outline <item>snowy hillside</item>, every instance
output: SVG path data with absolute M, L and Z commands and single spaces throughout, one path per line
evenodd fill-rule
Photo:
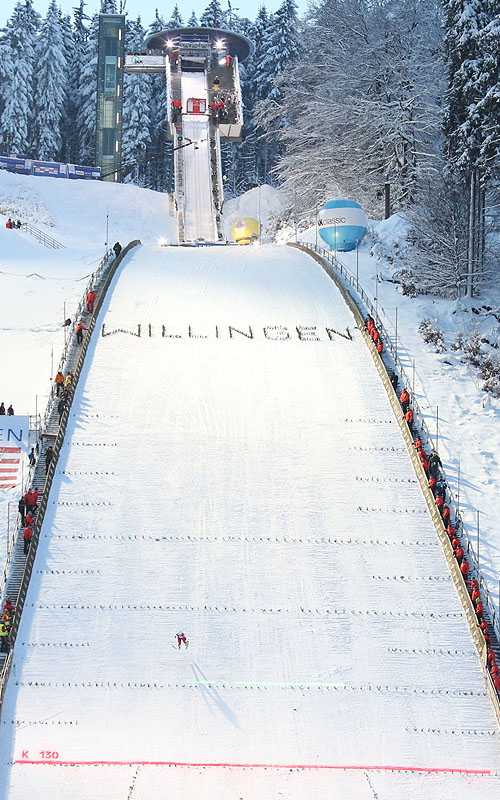
M 59 179 L 46 177 L 22 176 L 0 170 L 0 221 L 2 229 L 8 216 L 14 216 L 39 228 L 68 247 L 101 252 L 106 240 L 106 216 L 109 215 L 108 226 L 108 242 L 131 240 L 139 237 L 144 243 L 156 243 L 160 236 L 171 242 L 177 242 L 176 221 L 170 217 L 171 209 L 168 195 L 137 187 L 130 184 L 116 184 L 107 182 Z M 9 255 L 1 249 L 2 256 Z
M 363 339 L 334 284 L 309 257 L 286 248 L 171 249 L 143 247 L 126 260 L 99 320 L 108 335 L 95 338 L 78 389 L 44 524 L 34 573 L 16 644 L 14 665 L 6 695 L 0 751 L 0 791 L 16 800 L 35 794 L 38 799 L 131 797 L 136 800 L 169 795 L 185 800 L 271 797 L 373 800 L 495 797 L 499 790 L 498 726 L 467 625 L 396 421 Z M 186 631 L 190 649 L 177 650 L 175 632 Z M 151 326 L 151 336 L 134 336 L 138 324 Z

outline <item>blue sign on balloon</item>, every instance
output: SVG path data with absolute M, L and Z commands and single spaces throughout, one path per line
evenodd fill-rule
M 366 231 L 367 221 L 365 213 L 360 205 L 355 201 L 343 199 L 328 201 L 318 212 L 318 228 L 320 236 L 332 249 L 345 252 L 355 249 L 357 244 L 363 237 Z

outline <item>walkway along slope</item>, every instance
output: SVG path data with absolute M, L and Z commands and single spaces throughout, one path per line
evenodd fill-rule
M 456 559 L 442 519 L 436 506 L 435 499 L 429 487 L 428 480 L 413 444 L 414 440 L 402 415 L 399 399 L 391 383 L 383 358 L 379 354 L 364 325 L 364 318 L 360 311 L 354 294 L 334 269 L 332 264 L 306 244 L 290 243 L 290 246 L 307 253 L 318 262 L 335 283 L 355 317 L 359 328 L 362 332 L 390 401 L 402 433 L 438 536 L 443 547 L 450 571 L 466 615 L 473 639 L 477 649 L 491 696 L 497 718 L 500 725 L 500 697 L 494 686 L 488 669 L 487 654 L 488 649 L 477 620 L 475 609 Z M 499 650 L 495 629 L 490 626 L 490 632 L 493 638 L 492 647 L 498 658 Z M 384 333 L 386 340 L 388 335 Z
M 8 780 L 10 800 L 21 800 L 35 784 L 38 800 L 61 800 L 77 784 L 81 798 L 127 797 L 133 779 L 134 800 L 167 795 L 193 800 L 201 797 L 336 797 L 470 800 L 472 771 L 475 800 L 496 797 L 499 789 L 498 725 L 471 634 L 402 434 L 361 330 L 332 281 L 309 256 L 296 250 L 263 246 L 259 248 L 140 248 L 121 271 L 100 318 L 105 334 L 94 340 L 75 397 L 38 546 L 37 558 L 16 642 L 14 668 L 5 693 L 0 746 L 0 795 Z M 175 635 L 181 629 L 189 636 L 189 649 L 177 650 Z
M 16 573 L 8 578 L 6 588 L 6 596 L 10 596 L 15 604 L 15 612 L 9 636 L 9 653 L 3 664 L 0 674 L 0 720 L 1 718 L 3 697 L 11 666 L 13 650 L 33 569 L 40 534 L 61 447 L 65 433 L 74 395 L 98 316 L 112 280 L 118 268 L 131 249 L 142 243 L 137 239 L 128 244 L 114 260 L 109 269 L 103 284 L 99 290 L 93 314 L 88 325 L 88 332 L 81 346 L 75 344 L 73 353 L 78 353 L 76 367 L 69 356 L 65 368 L 74 372 L 71 400 L 57 425 L 57 434 L 53 444 L 54 456 L 46 474 L 43 456 L 43 446 L 40 452 L 36 469 L 33 474 L 32 485 L 39 489 L 40 498 L 34 526 L 32 542 L 27 556 L 22 555 L 23 546 L 22 525 L 19 530 L 15 546 L 17 558 L 14 557 L 11 568 L 14 572 L 18 569 L 19 562 L 24 562 L 24 568 L 19 581 Z M 55 400 L 50 417 L 46 421 L 47 429 L 52 429 L 59 416 L 57 412 L 57 402 Z

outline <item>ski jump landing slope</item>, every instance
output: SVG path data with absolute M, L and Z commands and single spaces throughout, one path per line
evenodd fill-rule
M 500 796 L 499 731 L 472 640 L 397 424 L 359 331 L 333 283 L 308 255 L 286 248 L 150 248 L 138 249 L 120 269 L 100 318 L 108 335 L 95 339 L 76 395 L 17 643 L 1 726 L 0 796 L 15 800 L 88 800 L 172 798 L 187 800 L 323 799 L 388 800 L 485 800 Z M 190 638 L 189 650 L 176 650 L 174 635 L 180 629 Z

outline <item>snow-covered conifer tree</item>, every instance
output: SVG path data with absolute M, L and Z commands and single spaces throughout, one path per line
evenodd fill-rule
M 168 27 L 163 17 L 159 14 L 158 9 L 155 9 L 155 18 L 152 23 L 148 26 L 147 35 L 166 29 Z
M 72 31 L 72 43 L 68 64 L 68 83 L 65 130 L 64 138 L 65 158 L 70 163 L 78 163 L 80 155 L 79 138 L 80 140 L 78 117 L 80 107 L 82 103 L 82 82 L 81 77 L 84 66 L 85 54 L 88 30 L 84 22 L 89 18 L 85 15 L 84 8 L 85 4 L 84 0 L 80 0 L 79 4 L 74 10 L 74 19 Z
M 172 12 L 172 14 L 167 24 L 167 28 L 178 28 L 183 27 L 184 23 L 178 7 L 178 4 L 176 3 Z
M 61 20 L 55 0 L 51 1 L 37 41 L 35 55 L 37 67 L 35 89 L 33 102 L 35 117 L 35 139 L 38 158 L 44 160 L 56 160 L 60 158 L 62 147 L 62 137 L 61 128 L 66 97 L 67 77 L 67 62 Z
M 4 106 L 0 121 L 1 131 L 1 138 L 10 150 L 24 154 L 31 150 L 33 139 L 33 70 L 37 30 L 39 26 L 39 14 L 34 10 L 32 0 L 18 1 L 7 24 L 6 33 L 10 46 L 12 66 L 10 80 L 4 90 L 3 97 Z
M 269 18 L 269 25 L 261 60 L 258 66 L 258 77 L 261 81 L 258 91 L 261 97 L 266 97 L 272 100 L 277 100 L 280 96 L 280 90 L 274 85 L 269 87 L 269 82 L 279 75 L 292 63 L 298 60 L 301 50 L 299 38 L 299 24 L 295 0 L 284 0 L 276 13 Z
M 70 15 L 62 15 L 60 8 L 59 15 L 62 33 L 64 53 L 66 62 L 65 100 L 63 111 L 61 126 L 62 143 L 61 156 L 61 160 L 65 162 L 72 162 L 71 154 L 72 142 L 74 142 L 76 122 L 71 112 L 70 93 L 70 67 L 72 60 L 74 48 L 73 28 Z
M 146 163 L 147 153 L 151 146 L 152 84 L 150 75 L 144 74 L 132 74 L 124 76 L 123 134 L 122 147 L 122 158 L 124 182 L 133 182 L 139 185 L 145 185 Z M 128 21 L 126 32 L 126 47 L 134 52 L 140 51 L 144 44 L 144 38 L 145 32 L 139 17 L 136 21 Z
M 83 66 L 80 77 L 81 83 L 80 99 L 77 117 L 79 136 L 79 164 L 95 164 L 96 154 L 96 119 L 97 85 L 98 43 L 99 15 L 95 14 L 92 18 L 83 51 Z
M 151 157 L 145 165 L 142 180 L 144 186 L 160 191 L 170 190 L 171 166 L 170 154 L 172 145 L 168 140 L 167 121 L 168 110 L 166 100 L 166 78 L 164 74 L 148 76 L 150 81 L 152 96 L 150 115 L 151 124 L 150 129 L 151 142 L 147 151 L 147 158 Z M 170 27 L 156 10 L 155 19 L 148 27 L 148 34 Z
M 188 27 L 199 27 L 199 23 L 198 19 L 194 10 L 193 10 L 187 23 Z
M 200 18 L 200 25 L 204 27 L 219 28 L 224 27 L 224 13 L 221 7 L 219 0 L 210 0 L 209 4 L 203 13 Z
M 101 0 L 101 13 L 108 14 L 118 14 L 117 8 L 117 4 L 116 0 Z
M 8 36 L 2 33 L 0 36 L 0 121 L 5 105 L 5 98 L 10 92 L 11 81 L 13 68 L 12 53 Z M 5 144 L 3 140 L 3 132 L 0 126 L 0 147 L 5 148 Z
M 241 19 L 237 13 L 239 9 L 233 6 L 231 0 L 227 0 L 227 8 L 223 14 L 223 27 L 230 31 L 239 32 L 243 32 L 242 29 L 244 26 Z

